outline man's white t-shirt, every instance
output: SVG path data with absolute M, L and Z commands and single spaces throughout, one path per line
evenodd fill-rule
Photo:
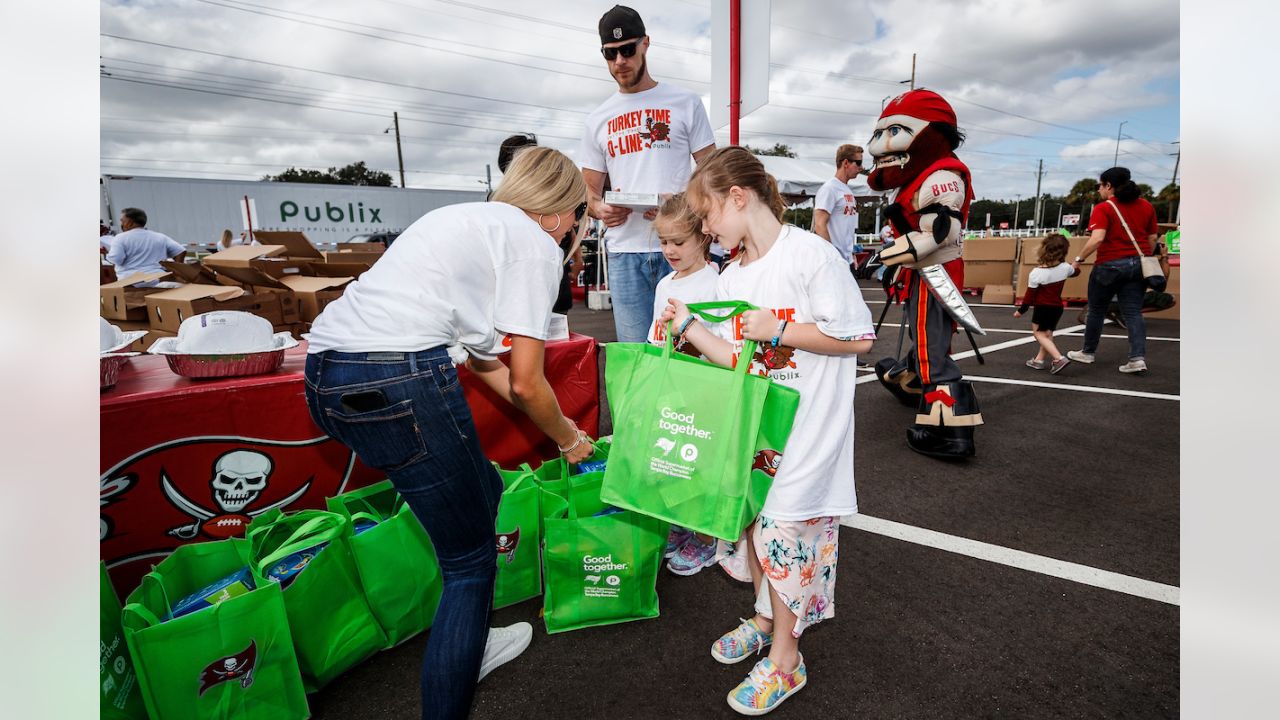
M 847 264 L 852 261 L 858 222 L 857 208 L 855 196 L 851 188 L 835 176 L 825 182 L 818 192 L 815 201 L 815 208 L 827 211 L 830 215 L 827 226 L 827 231 L 833 245 L 839 252 Z
M 115 266 L 118 279 L 124 279 L 132 275 L 144 272 L 164 272 L 159 263 L 185 251 L 184 247 L 168 236 L 145 228 L 135 228 L 116 235 L 111 241 L 106 258 L 109 263 Z
M 759 349 L 747 370 L 798 390 L 801 398 L 784 455 L 761 514 L 777 520 L 797 521 L 826 516 L 841 516 L 858 512 L 854 480 L 854 393 L 857 377 L 856 356 L 831 356 L 780 346 L 781 356 L 773 369 L 766 366 Z M 854 279 L 837 251 L 819 236 L 792 226 L 784 226 L 775 245 L 763 256 L 745 267 L 733 261 L 720 274 L 716 297 L 721 300 L 745 300 L 793 323 L 816 323 L 822 333 L 838 339 L 874 338 L 872 316 Z M 715 325 L 719 336 L 741 343 L 741 324 L 737 319 Z
M 668 299 L 675 298 L 687 304 L 714 301 L 716 297 L 716 291 L 719 274 L 715 265 L 707 263 L 703 268 L 683 278 L 676 278 L 674 271 L 662 278 L 656 286 L 653 317 L 648 336 L 648 342 L 657 345 L 664 345 L 666 341 L 666 325 L 658 321 L 668 304 Z
M 491 351 L 502 334 L 516 334 L 544 340 L 548 337 L 551 313 L 562 275 L 562 253 L 554 240 L 520 209 L 498 201 L 450 205 L 430 212 L 409 226 L 371 269 L 349 285 L 342 297 L 327 306 L 313 323 L 308 339 L 310 354 L 332 349 L 343 352 L 418 351 L 440 346 L 461 345 L 473 356 L 491 360 Z
M 616 92 L 587 117 L 578 159 L 581 167 L 607 174 L 611 186 L 605 190 L 641 193 L 677 193 L 685 190 L 693 167 L 691 154 L 714 144 L 714 137 L 706 111 L 698 95 L 687 89 L 668 83 L 660 83 L 651 89 L 635 93 Z M 609 229 L 606 236 L 607 250 L 611 252 L 660 252 L 659 241 L 650 221 L 637 208 L 624 224 Z

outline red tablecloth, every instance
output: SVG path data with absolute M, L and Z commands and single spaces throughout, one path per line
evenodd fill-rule
M 121 594 L 131 590 L 149 567 L 181 544 L 242 535 L 244 525 L 267 508 L 323 508 L 326 498 L 382 479 L 382 474 L 364 466 L 349 449 L 324 435 L 310 420 L 304 398 L 305 344 L 288 352 L 281 370 L 267 375 L 219 380 L 191 380 L 173 374 L 162 356 L 139 356 L 122 368 L 116 387 L 102 394 L 100 405 L 101 467 L 101 553 Z M 487 456 L 507 468 L 556 456 L 556 445 L 540 433 L 527 417 L 497 396 L 465 370 L 459 372 Z M 594 338 L 575 334 L 567 340 L 547 343 L 545 372 L 565 414 L 592 436 L 599 432 L 598 348 Z

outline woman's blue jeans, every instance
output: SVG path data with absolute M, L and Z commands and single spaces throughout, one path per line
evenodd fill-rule
M 469 712 L 487 638 L 496 570 L 494 525 L 503 482 L 482 451 L 455 367 L 443 347 L 419 352 L 320 353 L 308 355 L 305 372 L 306 399 L 312 419 L 327 434 L 354 450 L 366 465 L 385 472 L 430 536 L 443 574 L 443 591 L 422 664 L 422 718 L 465 718 Z
M 1095 265 L 1091 271 L 1088 283 L 1088 309 L 1082 351 L 1091 354 L 1095 353 L 1099 344 L 1106 312 L 1113 297 L 1117 299 L 1121 315 L 1127 327 L 1129 346 L 1129 358 L 1145 358 L 1146 326 L 1141 311 L 1142 303 L 1147 287 L 1142 272 L 1139 257 L 1127 256 Z

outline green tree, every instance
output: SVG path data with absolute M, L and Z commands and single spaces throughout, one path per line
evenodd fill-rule
M 776 143 L 771 149 L 757 148 L 748 145 L 742 146 L 753 154 L 765 156 L 777 156 L 795 158 L 797 154 L 788 147 L 790 146 L 780 143 Z
M 1170 183 L 1160 190 L 1157 196 L 1159 200 L 1167 202 L 1180 202 L 1180 186 L 1174 183 Z
M 263 177 L 263 181 L 289 182 L 389 187 L 393 185 L 391 175 L 385 172 L 369 169 L 363 160 L 340 168 L 330 167 L 327 172 L 311 169 L 296 169 L 292 167 L 275 176 L 269 174 Z
M 1081 206 L 1087 203 L 1096 203 L 1100 200 L 1097 192 L 1098 180 L 1091 178 L 1084 178 L 1075 183 L 1065 197 L 1065 202 L 1069 207 L 1074 206 Z
M 1138 187 L 1140 192 L 1140 197 L 1141 197 L 1150 201 L 1155 198 L 1155 194 L 1151 185 L 1144 183 L 1138 183 Z

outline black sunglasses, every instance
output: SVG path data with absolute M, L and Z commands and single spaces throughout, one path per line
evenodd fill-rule
M 574 214 L 574 219 L 575 223 L 579 222 L 585 215 L 588 208 L 588 203 L 584 201 L 575 209 Z
M 610 62 L 614 61 L 619 53 L 625 58 L 631 58 L 636 54 L 639 42 L 644 38 L 639 38 L 624 45 L 612 47 L 602 47 L 601 51 L 605 59 Z

